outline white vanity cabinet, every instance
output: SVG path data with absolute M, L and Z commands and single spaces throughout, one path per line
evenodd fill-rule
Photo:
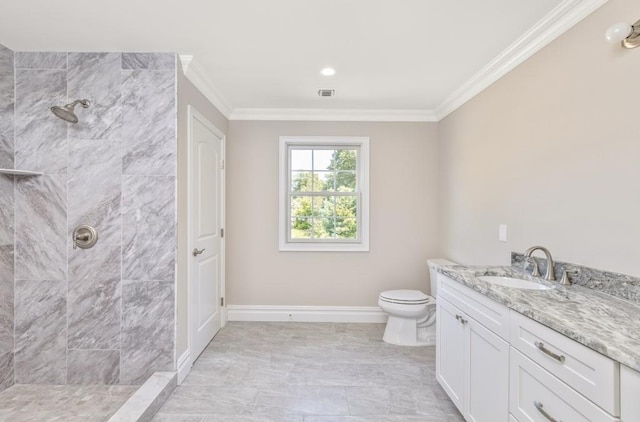
M 437 305 L 436 378 L 468 422 L 508 422 L 509 344 L 503 338 L 478 321 L 486 321 L 488 325 L 504 334 L 508 334 L 508 315 L 507 308 L 443 276 L 439 276 L 439 293 Z
M 640 421 L 640 373 L 633 370 L 625 366 L 621 366 L 620 377 L 621 410 L 621 422 L 636 422 Z
M 640 422 L 640 373 L 556 331 L 494 301 L 461 283 L 439 274 L 438 279 L 436 357 L 436 378 L 468 422 Z

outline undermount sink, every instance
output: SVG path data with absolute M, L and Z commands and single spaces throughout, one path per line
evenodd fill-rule
M 483 281 L 493 284 L 514 288 L 522 289 L 539 290 L 547 290 L 552 288 L 552 287 L 532 281 L 516 278 L 505 276 L 480 276 L 476 277 Z

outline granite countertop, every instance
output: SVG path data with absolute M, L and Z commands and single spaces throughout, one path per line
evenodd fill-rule
M 640 371 L 640 304 L 625 300 L 599 291 L 576 285 L 564 286 L 532 277 L 516 267 L 506 266 L 490 266 L 434 265 L 435 270 L 468 287 L 598 352 L 635 370 Z M 500 286 L 484 282 L 476 277 L 484 275 L 513 276 L 555 286 L 548 290 L 526 290 Z

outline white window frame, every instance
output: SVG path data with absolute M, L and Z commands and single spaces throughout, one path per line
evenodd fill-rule
M 369 252 L 369 137 L 304 136 L 281 136 L 279 147 L 279 251 L 286 251 Z M 289 201 L 290 177 L 289 146 L 320 147 L 357 147 L 359 151 L 356 168 L 357 190 L 359 194 L 358 221 L 358 240 L 346 240 L 308 239 L 292 241 L 289 239 L 290 231 L 290 205 Z

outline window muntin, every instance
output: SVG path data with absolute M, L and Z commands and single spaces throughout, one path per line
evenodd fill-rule
M 309 137 L 301 138 L 281 137 L 281 209 L 280 250 L 286 250 L 368 250 L 368 138 L 357 138 Z M 317 249 L 313 245 L 319 245 Z

